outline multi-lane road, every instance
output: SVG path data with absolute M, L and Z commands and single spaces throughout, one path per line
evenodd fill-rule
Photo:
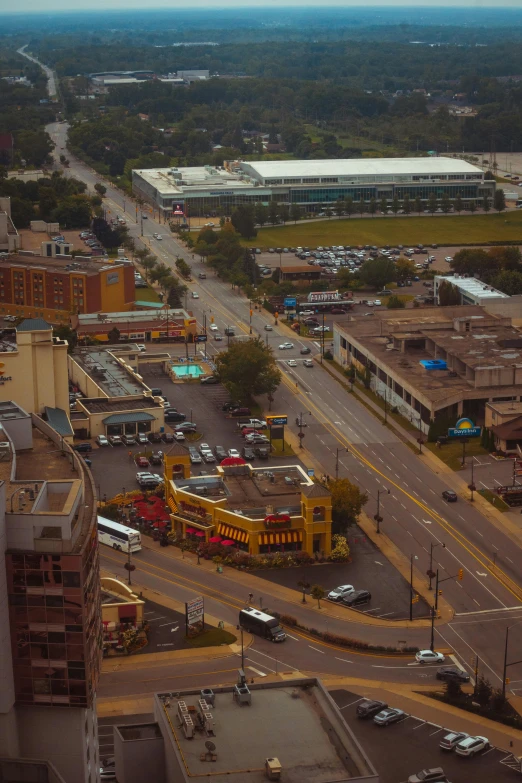
M 256 310 L 250 320 L 248 300 L 207 271 L 207 278 L 191 285 L 200 298 L 190 300 L 190 307 L 201 324 L 212 317 L 221 330 L 233 323 L 245 333 L 259 334 L 273 346 L 285 379 L 276 398 L 277 409 L 292 421 L 302 413 L 307 416 L 306 447 L 329 475 L 334 475 L 336 463 L 340 474 L 349 476 L 369 494 L 369 511 L 381 488 L 391 490 L 380 498 L 386 533 L 407 559 L 413 556 L 416 568 L 422 574 L 428 569 L 430 548 L 434 546 L 434 568 L 439 568 L 441 579 L 454 576 L 461 567 L 465 574 L 464 580 L 447 579 L 443 593 L 456 612 L 453 621 L 437 629 L 438 642 L 454 648 L 461 662 L 468 666 L 475 651 L 479 654 L 483 671 L 497 687 L 501 679 L 505 628 L 512 625 L 509 661 L 522 646 L 522 588 L 519 582 L 522 564 L 522 551 L 501 528 L 494 526 L 464 499 L 448 507 L 441 498 L 444 481 L 362 405 L 317 364 L 313 369 L 304 367 L 299 352 L 305 341 L 289 334 L 285 327 L 273 324 L 271 315 Z M 282 652 L 281 666 L 314 671 L 349 671 L 375 679 L 377 666 L 399 680 L 417 676 L 408 664 L 376 664 L 374 658 L 343 654 L 318 643 L 312 645 L 297 637 Z M 125 215 L 131 235 L 171 267 L 179 255 L 190 263 L 195 277 L 204 267 L 170 233 L 166 227 L 149 218 L 141 221 L 137 206 L 108 183 L 105 204 L 109 212 Z M 140 567 L 141 579 L 166 592 L 173 590 L 178 600 L 184 592 L 193 595 L 195 586 L 182 579 L 179 564 L 176 568 L 177 583 L 166 584 L 159 553 L 146 552 Z M 339 620 L 344 634 L 388 636 L 388 643 L 395 645 L 397 633 L 390 627 L 379 629 Z M 67 174 L 85 182 L 91 191 L 100 176 L 72 156 Z M 56 146 L 55 159 L 66 144 L 67 125 L 56 123 L 47 128 Z M 267 652 L 259 641 L 249 653 L 258 666 L 276 661 L 272 647 Z M 223 617 L 232 610 L 223 597 L 222 582 L 218 591 L 207 598 L 216 604 L 212 614 Z M 510 692 L 522 692 L 522 666 L 512 666 Z M 401 629 L 401 636 L 422 645 L 419 628 Z M 48 76 L 50 95 L 57 94 L 53 73 L 42 65 Z M 290 339 L 295 348 L 279 352 L 277 345 Z M 106 679 L 104 686 L 118 692 L 118 683 Z M 208 350 L 217 352 L 223 344 L 209 341 Z M 213 672 L 218 678 L 226 674 L 226 664 Z M 229 578 L 229 586 L 237 608 L 238 597 Z M 295 357 L 298 366 L 290 368 L 285 361 Z M 147 692 L 155 689 L 154 682 L 145 683 Z M 156 231 L 164 236 L 161 242 L 152 237 Z M 20 53 L 39 64 L 22 47 Z M 313 355 L 319 352 L 319 344 L 311 344 Z M 264 331 L 265 323 L 274 326 L 271 332 Z M 121 570 L 121 564 L 114 562 L 112 568 Z

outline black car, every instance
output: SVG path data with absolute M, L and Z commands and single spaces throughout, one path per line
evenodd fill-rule
M 382 701 L 376 700 L 364 700 L 357 706 L 356 711 L 357 717 L 363 719 L 372 717 L 382 710 L 387 708 L 388 704 Z
M 186 414 L 182 413 L 172 410 L 168 410 L 165 414 L 165 421 L 170 422 L 184 422 L 186 419 Z
M 300 354 L 305 355 L 307 355 L 311 353 L 311 349 L 309 347 L 305 347 L 300 350 Z
M 255 453 L 253 448 L 244 446 L 242 449 L 242 455 L 245 460 L 250 461 L 254 460 L 255 458 Z
M 89 443 L 79 443 L 81 444 L 74 445 L 73 448 L 75 451 L 83 453 L 90 452 L 92 451 L 92 445 Z
M 221 461 L 227 457 L 227 453 L 225 449 L 221 446 L 216 446 L 214 450 L 216 457 L 218 461 Z
M 153 453 L 149 458 L 149 460 L 150 464 L 155 465 L 161 465 L 163 461 L 163 455 L 162 451 L 157 453 Z
M 456 502 L 458 497 L 456 493 L 452 490 L 444 490 L 442 493 L 442 497 L 448 502 Z
M 466 672 L 457 667 L 447 666 L 442 666 L 437 671 L 436 675 L 437 679 L 449 682 L 466 683 L 470 682 L 470 675 Z
M 160 432 L 155 432 L 153 433 L 149 433 L 149 438 L 150 442 L 154 443 L 158 443 L 162 442 L 162 437 Z
M 174 442 L 174 438 L 173 434 L 168 432 L 164 432 L 162 435 L 162 438 L 165 443 L 172 443 Z
M 342 598 L 342 603 L 351 607 L 362 605 L 368 603 L 371 599 L 371 593 L 366 590 L 358 590 Z

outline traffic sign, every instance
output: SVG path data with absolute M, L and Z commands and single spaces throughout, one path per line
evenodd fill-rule
M 197 334 L 199 335 L 195 335 L 194 341 L 198 343 L 201 342 L 206 342 L 208 338 L 206 334 Z

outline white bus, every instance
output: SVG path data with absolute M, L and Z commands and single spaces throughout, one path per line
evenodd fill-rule
M 141 550 L 141 536 L 140 532 L 128 527 L 98 515 L 97 520 L 98 538 L 99 542 L 112 547 L 113 548 L 127 553 L 130 547 L 131 553 L 136 552 Z

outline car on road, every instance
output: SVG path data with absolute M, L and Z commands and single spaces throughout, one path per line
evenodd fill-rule
M 121 437 L 117 435 L 113 436 L 109 436 L 109 443 L 113 446 L 121 446 L 123 445 L 123 441 Z
M 199 299 L 199 295 L 196 291 L 192 291 L 191 294 L 191 298 L 195 299 Z
M 232 448 L 228 450 L 227 455 L 230 458 L 240 458 L 240 454 L 239 453 L 236 449 Z
M 291 367 L 295 367 L 297 366 L 297 362 L 295 359 L 291 359 L 286 362 L 287 365 Z
M 198 277 L 200 279 L 206 279 L 206 273 L 203 272 L 199 272 Z
M 464 732 L 450 732 L 443 737 L 439 743 L 439 747 L 444 750 L 454 750 L 457 744 L 465 739 L 470 735 Z
M 388 704 L 382 701 L 365 699 L 356 707 L 356 714 L 358 718 L 363 719 L 373 717 L 378 713 L 388 708 Z
M 292 349 L 294 348 L 294 344 L 290 342 L 287 342 L 280 344 L 278 347 L 279 350 L 287 350 Z
M 162 235 L 158 234 L 159 233 L 154 233 L 153 235 L 156 240 L 162 240 Z
M 444 666 L 437 669 L 436 678 L 447 682 L 467 683 L 470 682 L 470 675 L 465 671 L 456 666 Z
M 214 450 L 218 461 L 221 461 L 226 458 L 227 454 L 226 450 L 221 446 L 217 445 Z
M 267 324 L 264 325 L 264 330 L 267 331 L 273 331 L 273 327 L 271 325 Z
M 352 593 L 347 595 L 342 598 L 342 603 L 347 606 L 353 607 L 365 604 L 371 601 L 371 593 L 367 590 L 357 590 Z
M 137 348 L 138 348 L 140 352 L 146 352 L 146 345 L 144 344 L 137 344 Z
M 456 745 L 455 750 L 458 755 L 465 757 L 472 757 L 481 751 L 486 750 L 489 746 L 489 740 L 483 736 L 478 735 L 476 736 L 470 736 L 462 740 Z
M 213 335 L 213 339 L 216 341 L 221 341 L 223 340 L 223 336 L 220 334 L 216 332 L 214 332 Z
M 314 366 L 314 363 L 312 359 L 306 359 L 302 361 L 304 366 L 309 368 Z
M 109 445 L 109 441 L 105 435 L 98 435 L 96 438 L 96 442 L 100 447 L 104 447 Z
M 141 216 L 143 220 L 148 219 L 148 216 L 144 213 L 143 212 Z
M 419 772 L 408 777 L 408 783 L 448 783 L 447 777 L 441 767 L 434 768 L 424 769 Z
M 447 489 L 442 492 L 442 497 L 448 502 L 456 502 L 458 498 L 456 492 L 452 490 Z
M 74 450 L 80 453 L 87 453 L 92 451 L 92 446 L 91 444 L 86 442 L 87 443 L 81 443 L 73 446 L 73 450 Z
M 314 315 L 314 311 L 312 310 L 303 310 L 298 314 L 302 317 L 310 317 Z
M 311 350 L 309 347 L 305 346 L 306 347 L 301 348 L 300 353 L 302 355 L 307 355 L 311 354 Z
M 386 726 L 392 723 L 398 722 L 408 717 L 407 713 L 400 709 L 396 708 L 386 708 L 375 715 L 373 719 L 374 723 L 380 726 Z
M 429 650 L 419 650 L 415 655 L 415 660 L 421 664 L 430 663 L 443 663 L 445 660 L 445 656 L 441 653 L 435 651 Z
M 218 331 L 218 328 L 216 324 L 215 323 L 211 323 L 209 327 L 210 330 L 213 331 Z
M 376 299 L 375 301 L 374 299 L 374 305 L 377 306 L 381 306 L 382 304 L 381 300 L 380 299 Z
M 149 460 L 144 456 L 140 456 L 136 458 L 136 465 L 139 467 L 149 467 Z
M 356 591 L 352 585 L 341 585 L 331 590 L 327 595 L 328 600 L 335 602 L 339 602 L 346 596 Z

